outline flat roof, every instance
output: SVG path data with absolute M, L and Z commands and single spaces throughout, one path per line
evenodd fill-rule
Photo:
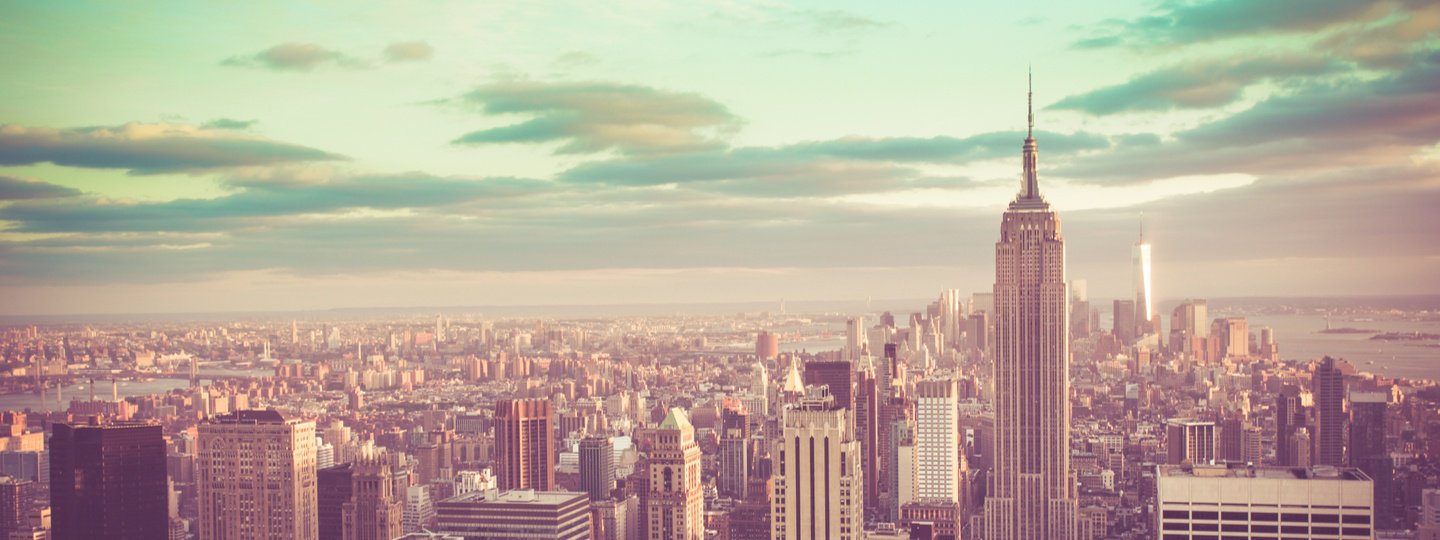
M 587 494 L 583 492 L 540 491 L 526 490 L 511 490 L 499 493 L 495 499 L 486 500 L 484 491 L 476 491 L 455 496 L 440 502 L 454 502 L 522 504 L 528 503 L 540 505 L 558 505 L 566 503 L 580 497 L 588 498 Z
M 1367 481 L 1371 479 L 1358 469 L 1328 466 L 1302 467 L 1260 466 L 1250 466 L 1246 464 L 1231 463 L 1218 465 L 1158 465 L 1158 474 L 1162 477 L 1216 478 L 1220 477 L 1243 478 L 1318 480 L 1341 480 Z

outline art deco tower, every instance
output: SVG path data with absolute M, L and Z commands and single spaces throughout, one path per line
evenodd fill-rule
M 994 373 L 995 429 L 992 486 L 984 508 L 985 540 L 1012 540 L 1035 539 L 1064 540 L 1075 538 L 1076 494 L 1070 471 L 1068 443 L 1070 427 L 1068 341 L 1068 300 L 1064 246 L 1059 219 L 1039 192 L 1037 176 L 1037 145 L 1033 135 L 1033 111 L 1029 117 L 1030 132 L 1023 144 L 1024 168 L 1020 191 L 1002 218 L 1001 237 L 996 246 L 996 282 L 994 286 L 996 329 Z

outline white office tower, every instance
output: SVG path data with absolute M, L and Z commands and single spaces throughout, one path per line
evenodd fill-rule
M 409 486 L 406 490 L 406 496 L 402 524 L 403 531 L 407 534 L 417 532 L 427 527 L 435 520 L 436 514 L 429 492 L 429 486 Z
M 328 443 L 324 442 L 323 438 L 317 436 L 316 441 L 316 470 L 332 467 L 335 463 L 335 450 L 334 446 Z
M 996 244 L 994 396 L 995 428 L 992 483 L 985 504 L 983 523 L 986 540 L 1074 539 L 1078 509 L 1076 483 L 1069 465 L 1070 407 L 1069 403 L 1068 300 L 1065 266 L 1065 248 L 1059 218 L 1039 192 L 1037 173 L 1037 145 L 1032 133 L 1023 144 L 1024 171 L 1021 189 L 1002 217 L 1001 238 Z
M 863 354 L 868 354 L 868 336 L 864 316 L 848 319 L 846 330 L 847 332 L 844 361 L 854 362 Z
M 958 289 L 947 289 L 942 292 L 940 299 L 941 315 L 941 331 L 946 349 L 952 348 L 957 346 L 968 320 L 964 307 L 964 299 Z
M 817 398 L 819 392 L 811 394 L 799 404 L 784 410 L 783 436 L 776 441 L 772 453 L 777 463 L 773 479 L 772 516 L 772 539 L 799 540 L 808 539 L 855 540 L 863 536 L 863 490 L 860 443 L 854 438 L 846 409 L 830 410 L 831 400 Z
M 914 439 L 915 465 L 915 500 L 960 502 L 959 476 L 961 468 L 959 462 L 959 443 L 956 381 L 948 380 L 921 381 L 915 385 L 916 403 L 916 430 Z
M 1301 468 L 1291 467 L 1255 467 L 1242 464 L 1222 465 L 1161 465 L 1157 467 L 1157 538 L 1161 540 L 1191 540 L 1197 538 L 1263 538 L 1351 540 L 1369 540 L 1374 538 L 1372 480 L 1359 470 L 1330 467 Z

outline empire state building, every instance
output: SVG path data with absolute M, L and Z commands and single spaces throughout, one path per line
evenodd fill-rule
M 1059 218 L 1040 194 L 1037 176 L 1037 144 L 1033 134 L 1033 104 L 1023 148 L 1024 169 L 1019 192 L 1002 217 L 1000 240 L 996 244 L 996 281 L 993 289 L 996 314 L 996 352 L 993 375 L 995 416 L 994 465 L 990 493 L 985 502 L 983 522 L 985 540 L 1070 540 L 1076 538 L 1077 499 L 1069 465 L 1070 408 L 1069 404 L 1068 303 L 1064 245 Z

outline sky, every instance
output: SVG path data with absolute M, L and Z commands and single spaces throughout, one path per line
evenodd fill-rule
M 990 291 L 1001 212 L 1018 190 L 1030 76 L 1042 192 L 1061 216 L 1070 279 L 1084 279 L 1097 300 L 1131 294 L 1131 251 L 1142 227 L 1153 246 L 1157 298 L 1440 293 L 1440 4 L 1421 0 L 1232 0 L 973 2 L 386 2 L 349 0 L 306 2 L 0 2 L 0 261 L 0 314 L 274 311 L 380 306 L 562 305 L 934 297 L 942 290 Z

